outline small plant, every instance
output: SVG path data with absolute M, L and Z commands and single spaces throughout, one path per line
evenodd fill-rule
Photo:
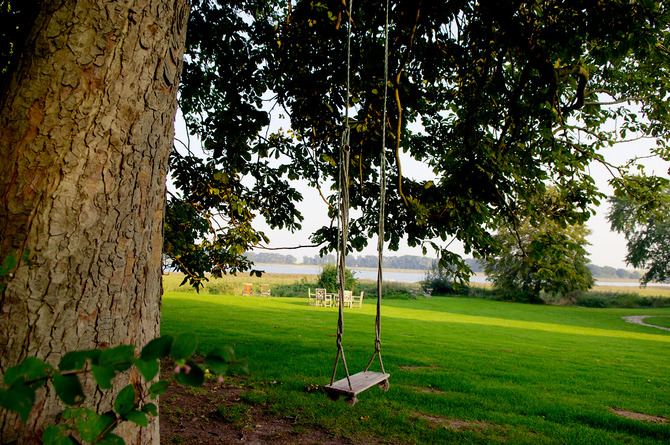
M 318 279 L 317 286 L 321 288 L 325 288 L 329 291 L 333 291 L 339 288 L 338 279 L 338 268 L 333 263 L 324 265 Z M 358 280 L 354 277 L 354 273 L 350 270 L 346 268 L 345 273 L 345 289 L 353 291 L 355 294 L 358 290 Z
M 454 283 L 454 276 L 453 272 L 443 267 L 437 261 L 433 261 L 431 270 L 426 272 L 424 281 L 422 283 L 422 289 L 426 292 L 430 289 L 432 289 L 432 295 L 446 295 L 456 293 L 457 288 Z
M 27 421 L 35 402 L 37 389 L 50 383 L 62 402 L 67 406 L 62 413 L 63 423 L 47 426 L 42 437 L 44 444 L 76 444 L 75 436 L 88 443 L 123 443 L 122 439 L 112 432 L 119 423 L 129 421 L 143 427 L 148 426 L 148 416 L 157 416 L 157 405 L 139 396 L 132 383 L 121 389 L 114 402 L 112 411 L 101 414 L 81 406 L 86 397 L 79 376 L 91 373 L 100 391 L 112 390 L 114 377 L 134 366 L 147 381 L 153 380 L 159 373 L 160 359 L 170 356 L 175 360 L 174 376 L 177 382 L 195 387 L 203 384 L 206 371 L 193 361 L 192 357 L 196 350 L 197 340 L 195 334 L 183 334 L 178 336 L 163 336 L 150 341 L 136 357 L 134 345 L 122 345 L 112 348 L 69 352 L 63 356 L 56 368 L 35 357 L 29 357 L 17 365 L 8 369 L 2 377 L 0 388 L 0 406 L 18 413 L 23 422 Z M 221 378 L 230 365 L 239 365 L 246 369 L 246 363 L 236 361 L 231 346 L 213 349 L 204 359 L 205 364 Z M 169 384 L 165 381 L 157 381 L 149 387 L 148 396 L 151 401 L 167 390 Z
M 221 405 L 217 407 L 217 412 L 225 422 L 229 423 L 237 428 L 242 428 L 252 420 L 249 414 L 249 409 L 246 405 L 237 404 L 233 405 Z
M 244 392 L 240 396 L 240 400 L 248 404 L 255 405 L 263 405 L 267 403 L 269 398 L 266 393 L 258 390 L 253 390 Z

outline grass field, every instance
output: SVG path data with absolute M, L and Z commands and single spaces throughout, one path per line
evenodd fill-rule
M 670 315 L 670 308 L 650 309 L 594 309 L 514 304 L 481 299 L 443 298 L 384 301 L 382 317 L 382 347 L 385 370 L 391 374 L 391 388 L 386 394 L 375 387 L 360 395 L 356 406 L 330 401 L 318 386 L 329 383 L 336 351 L 337 309 L 308 306 L 305 298 L 261 298 L 169 291 L 164 295 L 162 333 L 197 332 L 204 351 L 218 344 L 229 344 L 248 362 L 251 373 L 247 378 L 248 394 L 242 399 L 247 403 L 268 403 L 279 415 L 296 417 L 298 426 L 322 426 L 332 433 L 354 440 L 375 437 L 386 443 L 496 443 L 653 444 L 670 443 L 670 424 L 622 417 L 611 408 L 670 419 L 670 332 L 626 323 L 620 317 L 627 315 Z M 374 351 L 374 300 L 365 300 L 362 309 L 346 309 L 343 341 L 351 373 L 362 370 Z M 337 378 L 344 376 L 340 365 Z

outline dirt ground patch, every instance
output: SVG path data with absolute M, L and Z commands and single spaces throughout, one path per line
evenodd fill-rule
M 664 424 L 668 422 L 668 419 L 663 417 L 650 415 L 626 410 L 614 407 L 609 407 L 614 413 L 622 417 L 625 417 L 630 419 L 637 420 L 654 423 L 659 423 Z
M 235 383 L 206 382 L 204 386 L 199 388 L 192 388 L 171 384 L 166 392 L 160 397 L 160 430 L 161 444 L 199 444 L 203 445 L 224 444 L 324 444 L 328 445 L 345 444 L 378 444 L 384 442 L 373 437 L 351 438 L 334 435 L 322 428 L 303 424 L 298 417 L 281 416 L 273 412 L 271 405 L 261 400 L 249 400 L 249 390 L 241 380 Z
M 433 370 L 440 369 L 440 367 L 436 366 L 400 366 L 399 369 L 409 371 L 423 370 L 426 369 Z
M 479 421 L 468 421 L 437 416 L 432 416 L 416 412 L 412 412 L 412 416 L 426 420 L 433 428 L 444 428 L 451 429 L 455 431 L 473 430 L 494 427 L 495 425 Z

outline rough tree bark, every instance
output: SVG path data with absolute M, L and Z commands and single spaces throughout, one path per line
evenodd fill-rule
M 2 372 L 28 356 L 38 356 L 55 365 L 67 351 L 131 343 L 141 346 L 159 334 L 161 283 L 161 251 L 167 159 L 173 144 L 173 126 L 188 12 L 188 0 L 43 0 L 23 53 L 7 89 L 0 96 L 0 262 L 11 252 L 18 258 L 29 251 L 28 261 L 21 261 L 9 276 L 1 277 L 4 288 L 0 296 L 0 368 Z M 48 389 L 39 394 L 37 404 L 26 426 L 6 412 L 0 412 L 0 442 L 37 443 L 43 429 L 61 409 L 52 391 Z M 158 419 L 145 429 L 129 427 L 122 432 L 127 443 L 158 443 Z M 110 398 L 96 394 L 90 402 L 99 412 L 110 409 Z M 128 378 L 145 392 L 141 379 L 134 374 Z

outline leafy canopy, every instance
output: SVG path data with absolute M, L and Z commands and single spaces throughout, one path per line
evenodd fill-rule
M 563 207 L 553 216 L 559 224 L 583 223 L 602 197 L 588 171 L 591 162 L 601 162 L 622 179 L 614 185 L 625 188 L 630 166 L 608 165 L 603 155 L 618 142 L 637 137 L 657 138 L 654 154 L 669 160 L 668 137 L 669 35 L 667 2 L 624 2 L 612 0 L 574 3 L 508 1 L 390 2 L 388 97 L 384 97 L 384 9 L 379 2 L 357 2 L 351 18 L 341 0 L 284 2 L 200 0 L 193 4 L 180 102 L 189 130 L 203 139 L 204 156 L 178 146 L 171 164 L 177 190 L 170 198 L 170 209 L 181 211 L 179 230 L 166 230 L 166 253 L 194 278 L 210 267 L 217 274 L 251 267 L 241 256 L 246 249 L 268 240 L 251 225 L 254 218 L 261 215 L 272 226 L 299 230 L 302 217 L 295 205 L 301 198 L 294 181 L 300 178 L 322 193 L 331 217 L 336 217 L 336 176 L 346 99 L 347 27 L 351 24 L 351 181 L 348 185 L 353 215 L 348 250 L 361 250 L 376 233 L 379 208 L 378 168 L 383 125 L 389 133 L 383 150 L 390 165 L 386 212 L 386 240 L 393 251 L 403 243 L 437 250 L 443 267 L 453 268 L 457 277 L 466 278 L 469 269 L 459 257 L 448 250 L 450 240 L 457 239 L 477 257 L 497 252 L 496 231 L 537 215 L 534 205 L 550 186 L 561 193 Z M 333 224 L 318 229 L 311 238 L 326 251 L 336 246 L 337 229 Z M 403 164 L 408 157 L 427 165 L 433 177 L 424 179 L 403 176 Z M 286 129 L 269 126 L 270 108 L 288 117 Z M 390 110 L 387 122 L 381 122 L 384 101 Z
M 594 283 L 588 264 L 586 248 L 586 237 L 590 232 L 581 224 L 570 225 L 562 223 L 554 219 L 557 210 L 561 209 L 560 197 L 551 189 L 545 200 L 539 204 L 545 216 L 542 220 L 527 219 L 522 221 L 518 227 L 503 227 L 495 237 L 501 248 L 497 254 L 489 257 L 485 264 L 485 272 L 492 281 L 494 289 L 504 298 L 517 301 L 542 303 L 541 292 L 557 296 L 570 296 L 590 289 Z
M 627 251 L 626 262 L 634 267 L 647 270 L 641 279 L 641 283 L 645 285 L 651 282 L 667 282 L 670 278 L 670 215 L 670 183 L 667 179 L 641 176 L 636 176 L 631 178 L 627 189 L 619 191 L 617 195 L 609 198 L 610 208 L 608 219 L 613 230 L 624 234 L 627 240 Z

